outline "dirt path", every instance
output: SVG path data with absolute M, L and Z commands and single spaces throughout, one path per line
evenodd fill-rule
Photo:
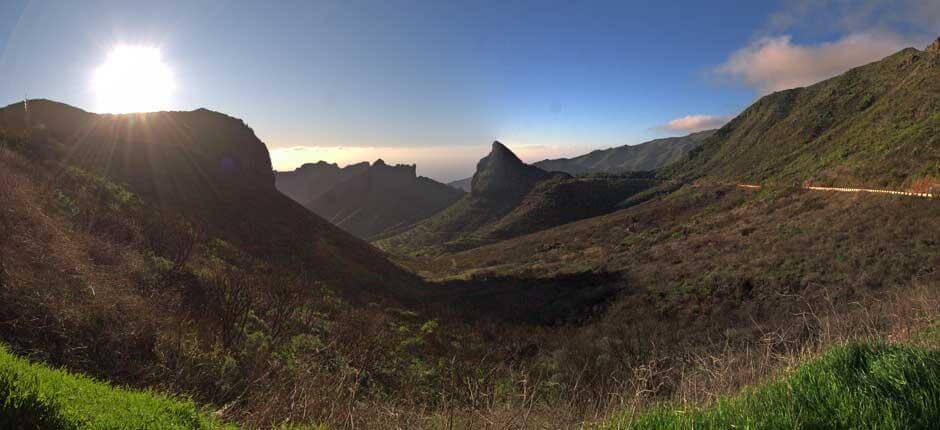
M 898 195 L 925 198 L 940 198 L 940 194 L 922 193 L 918 193 L 905 191 L 887 190 L 856 188 L 827 187 L 811 186 L 804 186 L 803 189 L 819 191 L 850 192 L 848 193 L 872 193 Z M 762 185 L 746 184 L 737 184 L 737 187 L 749 189 L 760 189 Z

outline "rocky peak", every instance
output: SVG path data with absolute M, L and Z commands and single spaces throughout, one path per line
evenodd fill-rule
M 934 41 L 931 45 L 927 46 L 926 51 L 931 52 L 940 52 L 940 37 L 938 37 L 936 41 Z
M 499 141 L 494 141 L 492 145 L 490 154 L 485 159 L 490 161 L 491 164 L 496 163 L 503 163 L 513 165 L 524 165 L 524 163 L 507 147 Z
M 528 191 L 534 183 L 547 178 L 550 174 L 536 167 L 527 165 L 520 160 L 511 150 L 498 141 L 494 141 L 490 153 L 478 163 L 476 172 L 472 178 L 471 187 L 471 194 L 480 195 L 488 195 L 492 197 L 502 198 L 519 194 Z

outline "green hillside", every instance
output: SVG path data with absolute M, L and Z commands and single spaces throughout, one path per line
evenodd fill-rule
M 197 408 L 192 401 L 146 391 L 135 391 L 113 387 L 105 383 L 87 377 L 29 362 L 8 352 L 4 346 L 0 345 L 0 428 L 8 429 L 91 430 L 143 429 L 164 430 L 184 430 L 234 428 L 220 423 Z
M 940 171 L 940 51 L 908 48 L 875 63 L 853 69 L 839 76 L 808 87 L 782 91 L 763 97 L 704 142 L 688 159 L 668 168 L 665 175 L 684 178 L 708 177 L 751 183 L 801 184 L 805 181 L 820 185 L 900 189 L 908 187 L 928 176 L 936 184 Z
M 636 418 L 625 416 L 612 418 L 603 428 L 623 429 L 867 429 L 933 429 L 940 420 L 940 352 L 901 345 L 860 343 L 834 348 L 821 358 L 803 365 L 781 379 L 762 386 L 750 388 L 705 407 L 679 408 L 665 406 Z

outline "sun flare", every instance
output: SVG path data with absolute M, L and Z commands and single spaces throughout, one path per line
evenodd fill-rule
M 102 113 L 116 113 L 149 112 L 169 109 L 171 97 L 175 89 L 172 72 L 168 65 L 164 63 L 160 48 L 131 45 L 118 45 L 108 55 L 104 63 L 95 69 L 92 86 L 97 98 L 97 110 Z

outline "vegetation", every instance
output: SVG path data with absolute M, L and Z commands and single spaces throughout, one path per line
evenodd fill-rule
M 747 183 L 776 183 L 792 185 L 807 182 L 824 186 L 908 189 L 920 178 L 940 176 L 940 87 L 936 78 L 940 65 L 940 51 L 918 51 L 911 47 L 877 62 L 848 71 L 844 74 L 808 87 L 782 91 L 763 97 L 691 152 L 689 158 L 666 169 L 664 176 L 686 178 L 708 177 Z
M 498 169 L 517 172 L 509 175 L 533 176 L 534 180 L 500 179 L 494 182 L 508 181 L 522 188 L 514 190 L 494 191 L 492 176 L 499 176 L 483 170 L 478 171 L 476 189 L 454 204 L 411 228 L 407 228 L 378 241 L 377 245 L 388 250 L 415 256 L 432 257 L 448 252 L 456 252 L 543 230 L 574 221 L 604 214 L 616 210 L 619 204 L 631 196 L 659 184 L 652 175 L 638 174 L 596 174 L 574 177 L 562 174 L 551 175 L 544 172 L 532 174 L 534 167 L 524 165 L 504 146 L 500 151 L 509 153 L 505 156 L 519 163 L 504 163 Z M 493 162 L 485 168 L 494 169 Z
M 0 345 L 0 428 L 83 429 L 207 429 L 224 428 L 222 424 L 197 409 L 193 402 L 158 393 L 126 390 L 86 377 L 32 363 L 11 354 Z
M 835 348 L 820 358 L 801 366 L 781 380 L 771 382 L 763 386 L 745 389 L 739 394 L 721 399 L 708 407 L 687 409 L 663 407 L 634 419 L 627 417 L 613 418 L 605 427 L 629 429 L 725 429 L 732 428 L 755 429 L 932 429 L 940 419 L 940 353 L 910 346 L 857 343 Z
M 570 428 L 599 423 L 696 423 L 721 426 L 729 413 L 771 426 L 778 423 L 814 426 L 813 415 L 787 415 L 794 408 L 836 407 L 832 426 L 883 413 L 886 421 L 865 422 L 916 426 L 934 405 L 917 396 L 936 394 L 937 311 L 940 307 L 940 211 L 936 201 L 885 195 L 830 194 L 802 190 L 795 181 L 835 176 L 927 187 L 934 139 L 918 132 L 879 149 L 860 148 L 840 160 L 791 158 L 787 112 L 802 112 L 807 103 L 826 102 L 838 120 L 819 130 L 824 135 L 858 122 L 854 112 L 880 108 L 885 84 L 895 78 L 862 70 L 816 88 L 770 96 L 716 134 L 662 182 L 640 176 L 567 177 L 526 166 L 500 144 L 481 166 L 470 196 L 386 243 L 405 239 L 415 249 L 430 247 L 425 258 L 396 257 L 409 271 L 276 192 L 262 143 L 239 121 L 206 111 L 160 114 L 139 123 L 122 116 L 99 117 L 50 102 L 29 104 L 48 128 L 19 124 L 16 106 L 0 111 L 3 142 L 0 154 L 0 336 L 11 352 L 122 386 L 181 394 L 248 429 L 320 424 L 341 428 Z M 901 130 L 919 130 L 932 122 L 932 83 L 924 82 L 927 96 L 913 110 L 883 113 Z M 909 72 L 914 82 L 937 62 L 905 51 L 870 70 Z M 137 140 L 136 127 L 166 125 L 171 120 L 203 131 L 180 137 L 163 129 L 158 140 Z M 857 86 L 876 88 L 871 106 L 829 103 Z M 739 189 L 728 181 L 769 179 L 760 191 Z M 789 407 L 777 414 L 757 414 L 753 407 Z M 748 129 L 781 139 L 779 150 Z M 887 159 L 885 172 L 874 172 L 874 156 Z M 816 363 L 788 371 L 846 342 Z M 659 405 L 672 405 L 692 413 L 679 416 Z M 835 395 L 846 395 L 860 406 L 838 403 Z M 903 153 L 924 150 L 927 158 L 905 157 Z M 99 122 L 123 131 L 112 136 Z M 890 91 L 911 95 L 901 83 Z

